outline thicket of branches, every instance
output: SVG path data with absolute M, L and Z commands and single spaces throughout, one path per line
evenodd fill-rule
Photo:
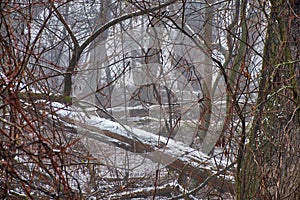
M 245 0 L 227 1 L 122 1 L 103 0 L 99 1 L 0 1 L 0 68 L 0 198 L 5 199 L 43 199 L 47 198 L 62 199 L 129 199 L 135 197 L 147 198 L 194 199 L 200 198 L 251 199 L 297 199 L 300 195 L 300 173 L 298 165 L 300 157 L 300 106 L 299 26 L 300 2 L 295 0 L 254 2 Z M 121 102 L 133 106 L 144 106 L 131 116 L 146 117 L 157 105 L 162 109 L 149 120 L 162 120 L 158 133 L 149 127 L 147 138 L 141 130 L 145 122 L 139 121 L 138 129 L 129 129 L 131 124 L 115 113 L 113 101 L 123 98 L 114 95 L 118 84 L 126 79 L 125 75 L 138 65 L 157 71 L 170 68 L 170 73 L 165 76 L 171 79 L 178 73 L 181 78 L 174 81 L 183 92 L 190 89 L 197 106 L 186 109 L 180 106 L 176 91 L 154 84 L 145 84 L 133 92 L 129 102 Z M 176 142 L 177 127 L 185 121 L 197 124 L 191 129 L 181 129 L 195 132 L 189 144 Z M 131 157 L 139 157 L 143 162 L 132 169 Z M 154 170 L 137 170 L 139 165 L 156 166 Z M 155 39 L 146 42 L 142 41 L 144 33 Z M 124 158 L 123 166 L 118 163 L 120 157 Z M 138 82 L 138 75 L 131 75 Z M 223 105 L 215 109 L 217 103 Z M 178 157 L 174 152 L 182 153 Z

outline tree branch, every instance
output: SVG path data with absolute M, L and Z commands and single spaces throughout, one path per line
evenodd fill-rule
M 79 48 L 75 48 L 67 70 L 67 74 L 65 75 L 64 90 L 64 96 L 69 96 L 71 95 L 72 85 L 72 76 L 74 73 L 75 68 L 78 64 L 78 62 L 84 49 L 88 47 L 92 41 L 93 41 L 98 37 L 106 30 L 111 27 L 123 21 L 134 17 L 139 16 L 153 12 L 159 10 L 168 6 L 178 1 L 176 0 L 171 0 L 159 5 L 158 6 L 143 10 L 141 10 L 123 15 L 119 17 L 113 19 L 102 26 L 83 42 L 83 43 Z

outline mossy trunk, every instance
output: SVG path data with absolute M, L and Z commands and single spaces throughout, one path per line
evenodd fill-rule
M 265 43 L 264 60 L 260 81 L 259 94 L 253 126 L 248 136 L 249 142 L 244 150 L 241 164 L 238 169 L 237 186 L 237 199 L 243 200 L 248 199 L 300 199 L 300 170 L 299 166 L 300 160 L 300 102 L 299 98 L 300 88 L 300 27 L 300 1 L 279 1 L 271 0 L 271 10 Z

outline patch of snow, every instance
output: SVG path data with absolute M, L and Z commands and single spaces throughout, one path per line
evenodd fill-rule
M 219 158 L 212 159 L 207 155 L 196 149 L 192 148 L 181 142 L 170 139 L 148 132 L 147 131 L 129 126 L 103 118 L 98 117 L 95 113 L 89 112 L 85 112 L 79 109 L 75 109 L 68 107 L 69 110 L 64 110 L 67 106 L 57 103 L 53 106 L 63 108 L 57 111 L 58 117 L 65 117 L 73 120 L 74 124 L 63 122 L 68 126 L 76 129 L 81 136 L 97 141 L 112 145 L 113 146 L 121 146 L 126 149 L 126 146 L 131 147 L 129 143 L 123 142 L 118 139 L 118 136 L 127 138 L 133 140 L 141 141 L 141 143 L 151 146 L 154 150 L 153 152 L 149 152 L 134 154 L 136 159 L 142 160 L 145 158 L 150 158 L 153 162 L 161 163 L 159 168 L 169 164 L 178 159 L 184 162 L 188 162 L 192 166 L 196 168 L 200 168 L 211 171 L 213 173 L 217 171 L 216 163 L 223 166 L 227 166 L 229 163 L 219 162 Z M 107 131 L 112 133 L 117 137 L 113 138 L 100 133 L 101 131 Z M 124 154 L 120 154 L 121 158 L 116 160 L 121 162 L 124 158 Z M 139 161 L 133 162 L 138 165 Z
M 5 80 L 3 81 L 7 84 L 9 84 L 9 80 L 8 79 L 4 73 L 0 72 L 0 79 Z
M 59 149 L 54 149 L 52 150 L 54 153 L 58 153 L 62 151 Z
M 16 195 L 20 197 L 25 197 L 26 199 L 27 195 L 25 193 L 21 193 L 15 190 L 9 190 L 8 192 L 9 194 Z

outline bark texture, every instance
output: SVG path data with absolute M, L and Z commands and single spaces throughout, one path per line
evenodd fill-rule
M 238 173 L 237 181 L 237 199 L 300 199 L 300 170 L 299 166 L 300 158 L 300 120 L 299 82 L 300 78 L 299 73 L 300 67 L 299 58 L 300 46 L 299 42 L 300 31 L 299 27 L 300 1 L 271 1 L 271 10 L 268 27 L 264 55 L 264 60 L 260 83 L 259 94 L 256 110 L 256 114 L 252 129 L 248 136 L 250 141 L 243 153 L 243 159 L 241 167 L 237 169 Z

